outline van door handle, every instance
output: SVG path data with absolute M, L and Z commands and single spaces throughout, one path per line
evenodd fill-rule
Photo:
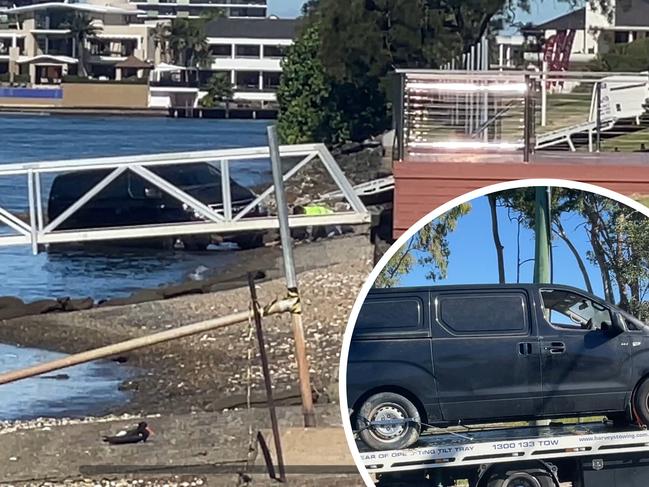
M 566 347 L 565 343 L 561 342 L 552 342 L 544 344 L 544 352 L 551 355 L 564 354 L 566 351 Z
M 533 350 L 532 347 L 532 343 L 528 342 L 522 342 L 518 344 L 518 353 L 521 355 L 531 355 Z

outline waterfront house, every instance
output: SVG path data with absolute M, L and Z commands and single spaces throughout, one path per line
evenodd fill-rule
M 0 73 L 11 73 L 15 76 L 28 77 L 31 85 L 48 84 L 59 84 L 66 75 L 82 74 L 80 62 L 90 79 L 103 80 L 114 80 L 117 76 L 117 65 L 124 62 L 131 56 L 143 61 L 149 58 L 149 53 L 152 49 L 148 26 L 136 18 L 140 12 L 127 3 L 117 6 L 95 3 L 85 3 L 46 2 L 7 9 L 7 13 L 14 21 L 8 28 L 0 30 Z M 95 30 L 95 34 L 83 40 L 79 47 L 75 41 L 75 34 L 70 28 L 70 21 L 75 16 L 81 16 L 89 20 Z
M 570 40 L 564 45 L 570 54 L 569 59 L 571 63 L 589 62 L 600 53 L 606 53 L 612 45 L 631 42 L 649 36 L 649 0 L 626 0 L 613 3 L 611 15 L 604 14 L 598 6 L 590 2 L 586 2 L 585 6 L 574 10 L 558 17 L 525 29 L 523 33 L 529 36 L 535 34 L 546 40 L 553 38 L 558 39 L 564 36 Z M 529 53 L 526 58 L 530 60 L 537 60 L 537 55 Z M 566 35 L 572 32 L 571 36 Z

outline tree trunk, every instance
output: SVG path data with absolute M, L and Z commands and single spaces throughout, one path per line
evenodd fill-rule
M 498 268 L 499 283 L 503 284 L 506 282 L 504 260 L 504 247 L 501 242 L 499 234 L 498 221 L 496 202 L 496 196 L 491 193 L 488 197 L 491 212 L 492 228 L 492 234 L 497 256 Z
M 591 282 L 588 274 L 587 269 L 583 260 L 576 248 L 567 235 L 560 221 L 556 220 L 555 223 L 556 227 L 555 232 L 566 244 L 572 253 L 578 265 L 583 277 L 586 288 L 590 293 L 593 293 L 592 283 Z
M 593 249 L 593 254 L 601 272 L 604 293 L 606 300 L 612 303 L 614 302 L 612 283 L 610 277 L 610 270 L 598 237 L 596 223 L 591 222 L 589 232 L 591 245 Z
M 84 54 L 83 39 L 81 38 L 77 38 L 78 54 L 78 66 L 79 76 L 85 77 L 87 75 L 84 62 Z

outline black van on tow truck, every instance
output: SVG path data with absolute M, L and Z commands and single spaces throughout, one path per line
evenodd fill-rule
M 559 285 L 513 284 L 509 285 L 476 285 L 373 289 L 366 298 L 355 325 L 349 351 L 347 373 L 347 395 L 352 424 L 363 442 L 372 450 L 398 450 L 413 445 L 426 427 L 601 415 L 610 417 L 617 425 L 638 421 L 649 425 L 649 327 L 619 308 L 579 289 Z

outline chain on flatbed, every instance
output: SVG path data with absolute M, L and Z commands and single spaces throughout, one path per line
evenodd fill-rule
M 466 434 L 466 438 L 445 434 L 422 436 L 416 446 L 401 450 L 379 451 L 370 451 L 362 449 L 362 443 L 358 442 L 361 459 L 367 470 L 373 473 L 397 472 L 444 467 L 461 467 L 485 464 L 532 460 L 545 460 L 575 456 L 608 455 L 617 453 L 649 451 L 649 430 L 633 427 L 621 429 L 601 423 L 586 423 L 577 425 L 534 428 L 515 428 L 470 432 Z

